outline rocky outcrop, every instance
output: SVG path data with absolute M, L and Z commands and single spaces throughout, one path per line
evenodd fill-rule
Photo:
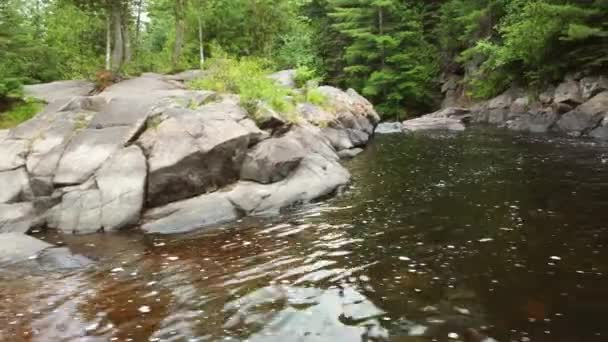
M 260 103 L 273 114 L 266 120 L 256 114 L 255 122 L 240 105 L 239 96 L 187 90 L 182 82 L 196 72 L 170 76 L 148 74 L 113 85 L 95 96 L 88 96 L 83 87 L 69 87 L 63 84 L 41 85 L 31 92 L 49 102 L 46 108 L 31 120 L 0 134 L 0 231 L 25 233 L 35 227 L 49 227 L 68 233 L 81 234 L 119 230 L 140 225 L 145 232 L 158 234 L 179 233 L 234 220 L 242 216 L 271 212 L 330 195 L 348 183 L 351 175 L 339 164 L 340 158 L 353 158 L 369 140 L 379 119 L 372 105 L 353 90 L 344 91 L 331 87 L 319 87 L 319 92 L 326 96 L 328 105 L 322 107 L 307 103 L 297 105 L 295 113 L 279 113 Z M 280 74 L 293 77 L 293 71 Z
M 58 81 L 50 83 L 34 85 L 28 85 L 24 87 L 25 94 L 30 97 L 41 99 L 48 103 L 50 103 L 58 99 L 63 99 L 78 96 L 86 96 L 93 92 L 94 88 L 94 83 L 87 81 L 69 80 L 67 81 Z
M 608 113 L 608 90 L 595 96 L 583 104 L 577 107 L 571 111 L 563 115 L 557 122 L 557 127 L 561 130 L 577 136 L 585 134 L 597 129 L 600 124 Z
M 554 86 L 549 86 L 537 96 L 528 95 L 522 90 L 515 87 L 488 101 L 476 103 L 470 107 L 471 121 L 475 123 L 486 123 L 518 131 L 540 133 L 551 131 L 567 134 L 573 136 L 585 136 L 608 141 L 608 119 L 606 119 L 608 110 L 608 78 L 604 76 L 589 76 L 580 78 L 569 77 L 563 82 Z M 434 127 L 447 128 L 451 122 L 444 122 L 434 119 L 432 115 L 427 115 L 409 123 L 415 126 Z M 456 129 L 463 129 L 455 124 Z

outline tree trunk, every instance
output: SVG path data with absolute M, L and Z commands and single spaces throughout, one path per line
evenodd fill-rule
M 111 69 L 111 41 L 112 37 L 111 32 L 111 14 L 107 12 L 106 19 L 106 48 L 105 65 L 105 69 L 108 71 L 112 70 Z
M 204 46 L 203 36 L 203 32 L 202 21 L 200 15 L 198 16 L 199 34 L 199 46 L 200 60 L 200 64 L 201 68 L 202 68 L 205 61 Z
M 184 38 L 185 30 L 185 0 L 175 0 L 174 13 L 175 11 L 175 37 L 174 48 L 172 58 L 172 66 L 175 71 L 178 68 L 181 56 Z
M 139 0 L 137 4 L 137 12 L 136 25 L 135 40 L 135 44 L 136 52 L 139 45 L 139 37 L 141 29 L 141 17 L 143 4 L 143 0 Z
M 383 10 L 381 6 L 379 9 L 378 7 L 378 23 L 379 35 L 382 36 L 384 35 L 384 23 Z M 382 42 L 380 47 L 381 53 L 381 67 L 384 68 L 385 64 L 385 50 L 384 43 Z
M 123 27 L 122 16 L 122 10 L 120 4 L 114 3 L 112 7 L 113 38 L 112 71 L 116 72 L 121 69 L 124 58 L 124 51 L 123 32 L 122 25 Z
M 128 22 L 127 21 L 127 16 L 123 14 L 122 19 L 122 31 L 121 31 L 124 44 L 124 50 L 123 63 L 127 63 L 131 62 L 132 56 L 132 50 L 131 41 Z

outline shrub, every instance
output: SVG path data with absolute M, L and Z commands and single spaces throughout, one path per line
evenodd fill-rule
M 16 98 L 20 98 L 23 94 L 22 85 L 19 79 L 15 78 L 4 78 L 0 80 L 0 102 L 8 101 Z
M 18 125 L 23 122 L 28 120 L 34 116 L 43 109 L 43 105 L 41 102 L 33 100 L 25 100 L 14 105 L 11 109 L 6 112 L 0 113 L 0 129 L 12 128 Z
M 306 66 L 302 66 L 297 68 L 295 78 L 296 87 L 301 88 L 306 87 L 307 83 L 311 81 L 317 84 L 321 82 L 322 78 L 318 75 L 316 70 L 313 69 Z
M 205 68 L 210 72 L 205 78 L 192 81 L 189 83 L 189 87 L 195 89 L 213 90 L 219 92 L 227 92 L 240 95 L 241 104 L 251 115 L 255 115 L 259 102 L 267 103 L 272 109 L 285 114 L 291 113 L 294 109 L 293 103 L 289 99 L 291 95 L 291 91 L 278 85 L 267 76 L 271 72 L 266 60 L 254 58 L 245 58 L 238 60 L 226 58 L 215 58 L 205 62 Z

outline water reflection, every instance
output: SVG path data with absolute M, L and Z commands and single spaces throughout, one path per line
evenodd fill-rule
M 214 231 L 171 237 L 159 237 L 130 234 L 77 237 L 45 235 L 46 240 L 65 245 L 98 261 L 95 268 L 67 274 L 52 273 L 26 276 L 13 269 L 0 272 L 0 336 L 2 341 L 465 341 L 487 334 L 501 341 L 603 341 L 608 333 L 602 319 L 608 312 L 606 229 L 608 213 L 607 147 L 587 142 L 514 135 L 495 131 L 474 131 L 461 134 L 433 134 L 381 137 L 350 165 L 356 184 L 342 197 L 273 218 L 252 218 Z

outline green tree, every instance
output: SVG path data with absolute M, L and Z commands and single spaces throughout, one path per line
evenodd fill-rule
M 409 111 L 427 111 L 433 105 L 434 81 L 438 73 L 437 53 L 434 47 L 425 39 L 423 23 L 423 12 L 420 6 L 395 0 L 377 0 L 373 1 L 351 0 L 329 0 L 330 10 L 329 16 L 334 20 L 333 27 L 348 38 L 345 56 L 346 85 L 362 90 L 363 94 L 373 98 L 384 115 L 401 118 Z

